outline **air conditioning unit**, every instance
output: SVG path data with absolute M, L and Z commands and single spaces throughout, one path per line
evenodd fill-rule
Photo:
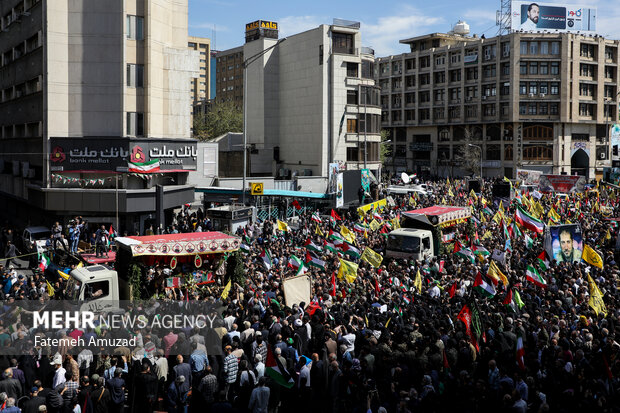
M 540 96 L 542 98 L 544 98 L 546 95 L 544 93 L 540 93 L 539 97 Z
M 485 96 L 484 94 L 482 97 L 482 100 L 486 100 L 487 98 L 486 94 Z
M 502 57 L 508 57 L 510 56 L 510 52 L 509 51 L 505 51 L 502 53 Z
M 528 97 L 529 96 L 531 98 L 535 97 L 534 96 L 534 94 L 533 93 L 529 93 Z

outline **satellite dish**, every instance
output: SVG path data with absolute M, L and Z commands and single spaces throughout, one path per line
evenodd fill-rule
M 404 172 L 402 173 L 401 174 L 401 178 L 404 184 L 408 184 L 410 181 L 410 177 Z

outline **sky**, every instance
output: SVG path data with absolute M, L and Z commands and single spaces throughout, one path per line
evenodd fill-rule
M 500 7 L 500 0 L 482 0 L 466 2 L 456 0 L 416 1 L 321 0 L 303 2 L 294 0 L 283 1 L 279 0 L 253 1 L 243 0 L 189 0 L 189 35 L 211 38 L 213 50 L 226 50 L 243 44 L 245 24 L 259 19 L 279 22 L 280 28 L 280 38 L 296 34 L 323 24 L 332 24 L 334 17 L 361 22 L 362 45 L 374 48 L 377 57 L 408 52 L 408 46 L 399 44 L 399 40 L 435 32 L 448 32 L 460 19 L 470 24 L 470 33 L 491 37 L 497 34 L 496 12 Z M 614 39 L 620 39 L 620 0 L 596 0 L 580 1 L 576 0 L 567 4 L 582 4 L 597 8 L 597 34 Z M 549 3 L 563 4 L 554 1 Z

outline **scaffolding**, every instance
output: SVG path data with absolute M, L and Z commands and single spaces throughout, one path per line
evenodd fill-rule
M 511 0 L 500 0 L 500 9 L 496 13 L 496 24 L 499 28 L 498 29 L 498 35 L 500 36 L 509 34 L 511 31 Z

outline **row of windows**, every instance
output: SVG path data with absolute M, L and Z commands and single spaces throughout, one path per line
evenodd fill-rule
M 520 75 L 549 75 L 547 74 L 555 75 L 559 75 L 560 66 L 560 62 L 546 62 L 526 61 L 520 63 Z
M 14 47 L 10 48 L 4 52 L 0 56 L 0 67 L 4 66 L 9 64 L 15 60 L 37 49 L 42 46 L 41 37 L 41 32 L 38 32 L 26 40 L 19 42 L 19 44 Z
M 555 102 L 549 103 L 543 102 L 539 102 L 533 103 L 519 103 L 519 115 L 558 115 L 559 108 L 559 104 Z
M 520 54 L 523 55 L 560 55 L 560 41 L 547 42 L 549 41 L 520 41 Z
M 39 92 L 42 90 L 40 77 L 36 77 L 28 81 L 5 89 L 0 91 L 0 101 L 4 102 L 20 98 L 24 96 Z
M 522 95 L 534 94 L 535 95 L 539 94 L 544 94 L 559 95 L 559 82 L 520 82 L 519 87 L 519 94 Z

